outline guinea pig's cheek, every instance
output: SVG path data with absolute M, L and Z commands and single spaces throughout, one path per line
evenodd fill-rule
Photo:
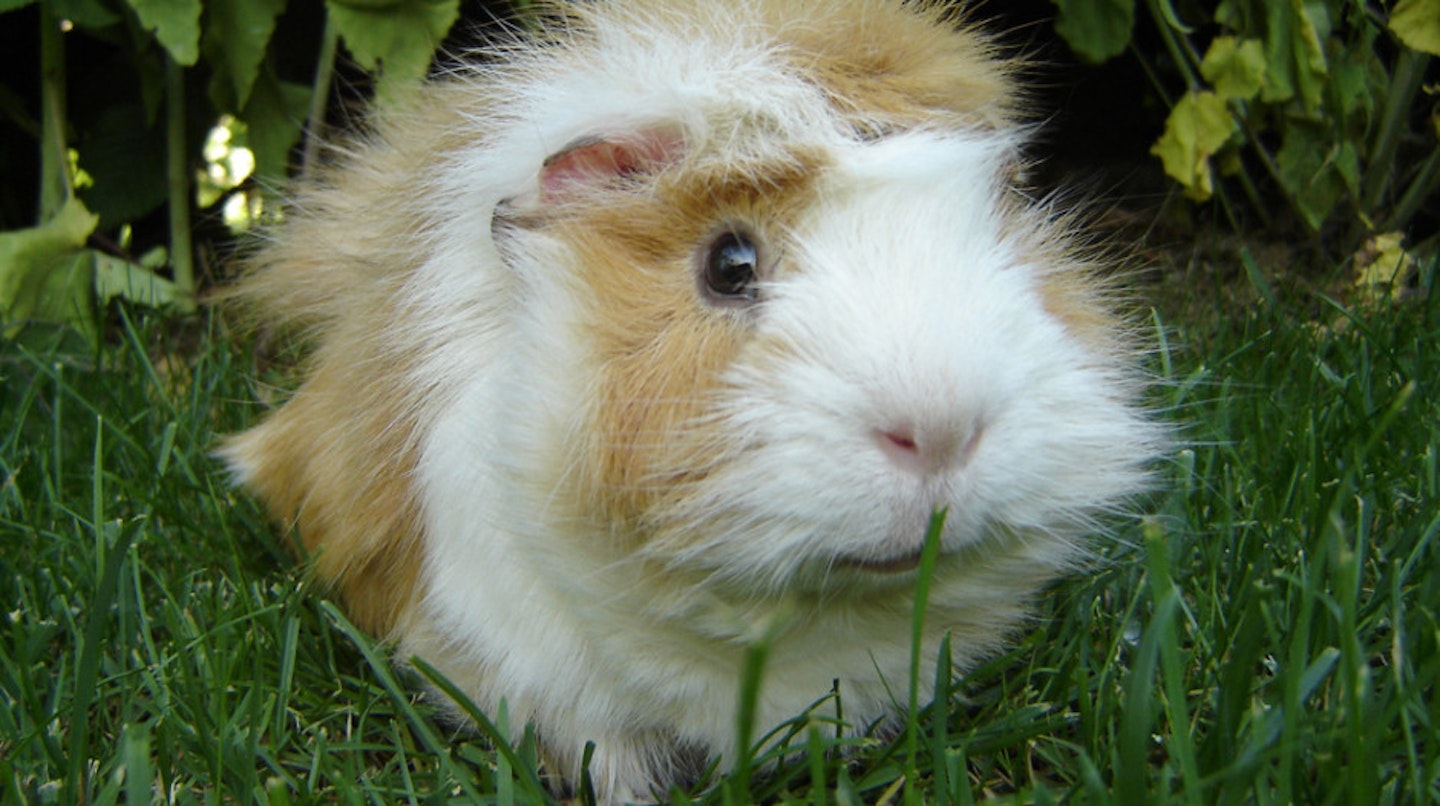
M 1077 342 L 1100 354 L 1114 354 L 1121 348 L 1117 344 L 1118 327 L 1115 320 L 1104 308 L 1093 287 L 1094 280 L 1087 281 L 1085 269 L 1077 269 L 1072 271 L 1043 273 L 1038 279 L 1037 288 L 1041 304 L 1049 315 Z
M 733 318 L 712 316 L 692 303 L 693 285 L 688 277 L 674 287 L 618 286 L 594 290 L 595 311 L 588 326 L 593 366 L 583 368 L 597 379 L 592 410 L 594 439 L 585 445 L 577 465 L 582 500 L 594 501 L 594 516 L 609 523 L 617 532 L 645 540 L 660 511 L 706 476 L 726 449 L 726 437 L 706 414 L 706 407 L 743 335 Z

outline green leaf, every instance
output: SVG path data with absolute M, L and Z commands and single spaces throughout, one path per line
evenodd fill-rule
M 1241 39 L 1223 35 L 1212 42 L 1203 59 L 1199 70 L 1221 98 L 1248 100 L 1254 98 L 1263 87 L 1266 64 L 1262 42 L 1254 39 Z
M 177 287 L 144 267 L 83 247 L 100 220 L 80 200 L 72 198 L 45 224 L 33 228 L 0 233 L 0 317 L 5 338 L 14 337 L 28 322 L 39 321 L 69 325 L 92 339 L 97 332 L 96 309 L 117 296 L 155 307 L 177 300 Z
M 220 58 L 211 60 L 217 69 L 217 79 L 227 78 L 234 97 L 234 109 L 243 108 L 247 103 L 278 18 L 286 5 L 286 0 L 208 0 L 205 31 L 206 42 L 218 51 Z
M 1253 26 L 1247 23 L 1246 9 L 1232 0 L 1221 0 L 1216 6 L 1213 19 L 1216 23 L 1229 30 L 1242 31 L 1252 30 Z
M 22 8 L 34 2 L 36 0 L 0 0 L 0 13 L 2 13 Z
M 1281 0 L 1266 4 L 1266 83 L 1260 96 L 1263 101 L 1277 104 L 1297 97 L 1308 115 L 1318 111 L 1328 71 L 1322 44 L 1321 26 L 1328 30 L 1328 21 L 1323 8 L 1313 8 L 1298 0 Z
M 309 86 L 280 81 L 268 70 L 263 72 L 255 85 L 248 104 L 239 116 L 247 125 L 247 144 L 255 158 L 255 174 L 263 179 L 279 179 L 286 176 L 290 151 L 300 139 L 308 109 L 311 90 Z
M 1349 142 L 1335 143 L 1327 128 L 1292 119 L 1286 127 L 1281 147 L 1276 155 L 1276 162 L 1284 188 L 1309 228 L 1317 231 L 1335 208 L 1336 203 L 1348 192 L 1355 193 L 1360 173 L 1359 160 L 1353 146 Z
M 1352 258 L 1354 267 L 1353 277 L 1355 290 L 1360 294 L 1361 298 L 1373 303 L 1384 299 L 1399 300 L 1403 298 L 1410 281 L 1421 269 L 1422 261 L 1404 247 L 1404 235 L 1400 232 L 1389 232 L 1372 236 Z
M 140 219 L 163 204 L 167 198 L 165 141 L 160 127 L 147 117 L 147 111 L 141 102 L 127 101 L 124 95 L 98 113 L 87 134 L 76 144 L 80 167 L 93 179 L 93 185 L 80 191 L 86 206 L 101 217 L 100 229 L 105 230 Z
M 1214 192 L 1209 159 L 1229 141 L 1238 128 L 1223 98 L 1211 91 L 1192 91 L 1178 101 L 1167 119 L 1165 131 L 1149 151 L 1162 160 L 1166 173 L 1182 185 L 1187 195 L 1197 200 L 1207 199 Z
M 172 282 L 155 274 L 143 266 L 116 257 L 93 252 L 94 288 L 98 305 L 102 306 L 117 297 L 152 307 L 160 307 L 174 302 L 181 296 L 178 287 Z
M 13 337 L 28 321 L 39 320 L 71 324 L 87 334 L 93 334 L 95 328 L 91 278 L 92 264 L 82 247 L 98 222 L 98 216 L 88 211 L 80 201 L 72 198 L 47 222 L 34 228 L 0 233 L 0 320 L 3 324 L 5 338 Z
M 1393 33 L 1406 45 L 1414 50 L 1440 57 L 1440 0 L 1399 0 L 1392 10 L 1389 26 Z
M 346 46 L 359 64 L 366 69 L 379 72 L 376 98 L 382 106 L 425 76 L 436 49 L 458 17 L 460 0 L 403 0 L 378 9 L 362 8 L 330 0 L 327 9 Z
M 56 18 L 67 20 L 82 28 L 98 30 L 120 23 L 124 17 L 99 0 L 48 0 Z
M 1388 73 L 1375 48 L 1375 36 L 1371 34 L 1335 53 L 1330 65 L 1330 80 L 1326 92 L 1326 107 L 1330 115 L 1340 126 L 1346 137 L 1356 142 L 1364 142 L 1372 124 L 1378 100 L 1384 98 L 1388 91 Z
M 191 66 L 197 62 L 199 56 L 201 0 L 127 0 L 144 28 L 153 32 L 157 39 L 178 65 Z
M 1078 56 L 1091 63 L 1101 63 L 1121 53 L 1130 41 L 1134 18 L 1135 0 L 1052 0 L 1059 12 L 1054 27 Z

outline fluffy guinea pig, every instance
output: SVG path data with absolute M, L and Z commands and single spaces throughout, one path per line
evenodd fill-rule
M 931 669 L 947 632 L 957 668 L 972 666 L 1024 621 L 1027 599 L 1085 556 L 1085 538 L 1140 490 L 1163 440 L 1141 407 L 1137 351 L 1070 216 L 1019 186 L 1026 129 L 1013 67 L 984 36 L 927 2 L 615 0 L 546 6 L 540 28 L 425 86 L 340 148 L 323 174 L 295 189 L 292 207 L 251 258 L 235 292 L 262 321 L 294 331 L 311 346 L 301 383 L 285 404 L 223 447 L 229 466 L 304 543 L 304 552 L 358 625 L 435 665 L 485 710 L 505 701 L 513 721 L 532 723 L 553 771 L 574 781 L 586 742 L 596 743 L 589 773 L 603 802 L 649 797 L 711 760 L 734 761 L 740 666 L 757 636 L 773 635 L 756 717 L 760 732 L 797 715 L 837 686 L 845 717 L 857 732 L 893 715 L 908 675 L 917 563 L 933 511 L 945 510 L 921 656 Z

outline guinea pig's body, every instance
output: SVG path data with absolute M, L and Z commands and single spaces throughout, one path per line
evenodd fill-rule
M 587 740 L 597 743 L 589 771 L 604 801 L 648 797 L 715 757 L 734 762 L 739 675 L 748 647 L 773 634 L 756 721 L 762 731 L 802 712 L 837 686 L 845 719 L 858 731 L 896 712 L 907 681 L 916 566 L 932 511 L 947 509 L 925 626 L 922 662 L 931 669 L 945 633 L 961 670 L 998 646 L 1038 589 L 1081 558 L 1083 536 L 1138 489 L 1157 447 L 1156 428 L 1137 410 L 1134 359 L 1090 266 L 1076 254 L 1064 219 L 1013 187 L 1022 135 L 1010 73 L 982 39 L 929 6 L 876 0 L 618 1 L 577 5 L 533 43 L 508 48 L 502 61 L 430 83 L 405 108 L 389 110 L 323 179 L 298 189 L 294 208 L 254 260 L 238 292 L 266 317 L 302 330 L 314 347 L 302 386 L 268 420 L 228 442 L 226 459 L 283 522 L 295 524 L 316 569 L 359 624 L 436 666 L 482 707 L 533 723 L 551 764 L 573 781 Z

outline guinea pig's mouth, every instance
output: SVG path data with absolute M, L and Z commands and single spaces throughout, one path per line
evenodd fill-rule
M 919 566 L 922 555 L 919 550 L 911 554 L 887 558 L 864 558 L 847 556 L 840 559 L 839 565 L 876 574 L 898 574 L 914 570 Z

